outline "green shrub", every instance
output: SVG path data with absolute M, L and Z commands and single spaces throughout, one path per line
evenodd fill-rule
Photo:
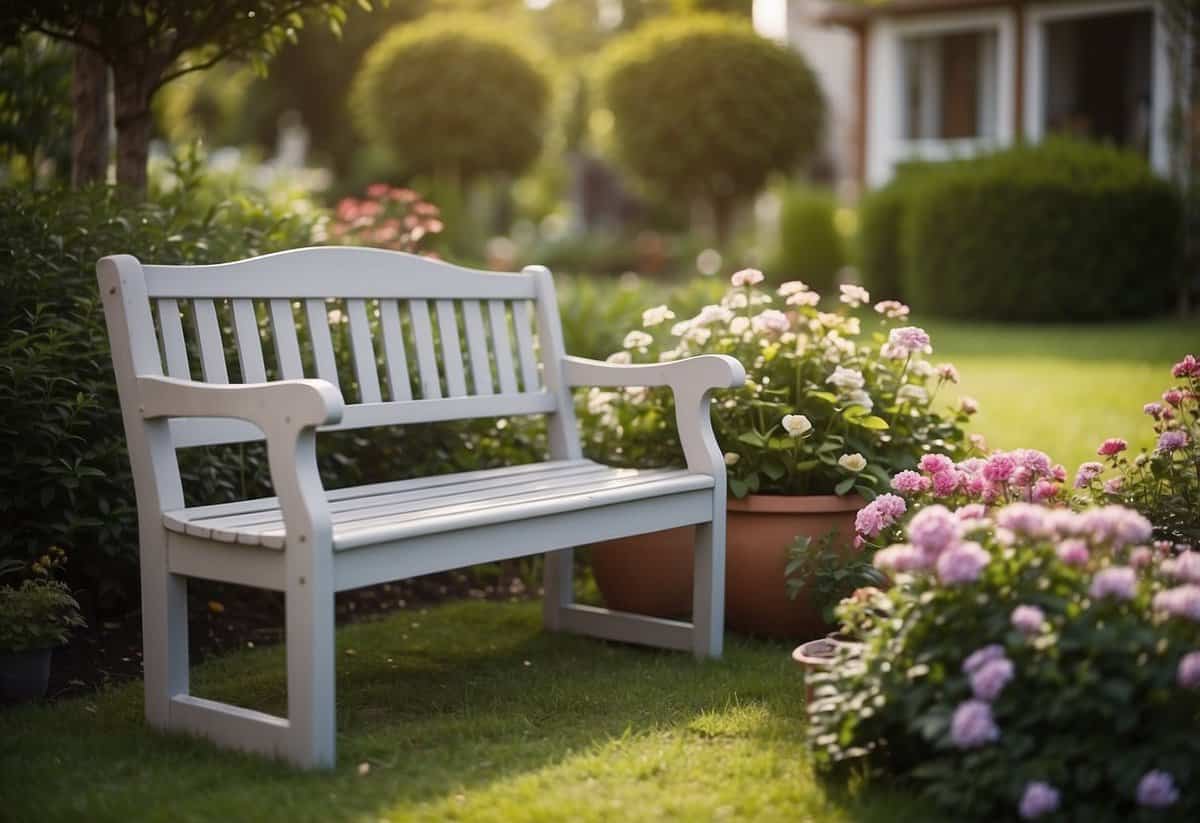
M 522 41 L 486 18 L 460 15 L 442 15 L 394 28 L 369 50 L 352 88 L 351 107 L 359 130 L 372 142 L 392 152 L 403 175 L 430 174 L 462 180 L 493 172 L 519 174 L 533 163 L 540 153 L 550 98 L 550 82 Z
M 778 257 L 771 269 L 773 277 L 779 280 L 802 280 L 816 291 L 828 291 L 833 288 L 837 272 L 845 262 L 845 249 L 835 224 L 836 200 L 827 192 L 797 187 L 788 189 L 783 196 L 780 216 Z
M 858 251 L 862 283 L 876 298 L 906 300 L 902 285 L 902 276 L 905 265 L 901 250 L 901 229 L 906 191 L 897 180 L 889 185 L 871 192 L 862 198 L 859 209 Z
M 1098 145 L 1056 139 L 1035 147 L 1019 147 L 976 160 L 952 163 L 921 175 L 919 182 L 906 188 L 901 242 L 905 265 L 903 292 L 919 309 L 953 317 L 1000 320 L 1104 320 L 1151 315 L 1168 307 L 1179 245 L 1180 207 L 1170 184 L 1156 177 L 1140 157 Z
M 813 152 L 821 135 L 825 107 L 815 76 L 803 58 L 791 49 L 758 36 L 747 23 L 721 15 L 703 14 L 651 22 L 616 41 L 604 54 L 602 70 L 604 96 L 614 115 L 614 142 L 625 164 L 648 185 L 677 197 L 701 198 L 711 205 L 722 236 L 729 226 L 733 204 L 759 191 L 771 172 L 792 170 Z
M 249 197 L 237 197 L 197 209 L 190 191 L 198 181 L 190 177 L 158 203 L 133 206 L 103 187 L 79 191 L 0 188 L 0 373 L 0 551 L 0 557 L 28 561 L 57 544 L 73 556 L 72 581 L 106 603 L 127 594 L 136 569 L 137 538 L 135 504 L 105 326 L 94 274 L 95 261 L 103 255 L 124 252 L 158 263 L 218 262 L 310 243 L 309 220 L 261 206 Z M 184 462 L 187 489 L 206 499 L 227 499 L 245 490 L 244 478 L 260 477 L 262 472 L 197 452 Z

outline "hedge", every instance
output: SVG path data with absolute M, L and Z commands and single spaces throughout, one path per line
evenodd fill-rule
M 1170 184 L 1155 176 L 1140 157 L 1103 146 L 1067 140 L 1052 140 L 1036 147 L 1019 147 L 982 158 L 947 164 L 900 181 L 902 282 L 899 291 L 922 311 L 964 319 L 1031 321 L 1097 321 L 1153 315 L 1169 307 L 1180 242 L 1180 204 Z M 863 249 L 885 258 L 887 227 L 873 226 Z M 879 280 L 882 267 L 873 263 L 871 278 Z
M 782 195 L 779 228 L 779 250 L 776 258 L 769 267 L 771 277 L 776 281 L 801 280 L 817 291 L 826 292 L 833 288 L 838 271 L 846 261 L 845 248 L 835 224 L 836 201 L 831 193 L 804 187 L 790 187 Z

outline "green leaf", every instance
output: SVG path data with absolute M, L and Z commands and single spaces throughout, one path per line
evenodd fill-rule
M 823 400 L 832 405 L 832 404 L 836 403 L 837 399 L 836 395 L 828 392 L 820 391 L 812 391 L 807 394 L 808 397 Z
M 750 431 L 739 434 L 738 441 L 756 447 L 763 447 L 767 444 L 765 438 L 757 432 Z
M 883 418 L 874 415 L 852 421 L 858 426 L 872 430 L 885 430 L 889 429 L 889 425 Z
M 786 467 L 782 462 L 776 459 L 768 459 L 763 462 L 762 467 L 763 473 L 772 480 L 778 480 L 786 474 Z
M 857 476 L 851 476 L 840 481 L 834 488 L 835 494 L 841 496 L 846 494 L 855 484 L 857 480 Z

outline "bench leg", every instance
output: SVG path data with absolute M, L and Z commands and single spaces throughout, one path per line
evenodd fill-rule
M 289 761 L 306 768 L 326 768 L 335 766 L 336 754 L 335 668 L 336 663 L 334 601 L 332 588 L 328 584 L 332 576 L 318 576 L 301 584 L 293 581 L 286 594 L 286 653 L 288 708 L 288 729 L 285 755 Z
M 697 658 L 721 658 L 723 651 L 724 603 L 725 585 L 725 527 L 723 522 L 697 524 L 695 528 L 692 632 L 692 649 Z
M 146 720 L 153 727 L 165 729 L 171 726 L 171 699 L 178 695 L 186 695 L 189 690 L 189 673 L 186 578 L 168 572 L 165 563 L 166 551 L 163 541 L 155 534 L 148 539 L 143 534 L 141 572 L 145 711 Z
M 572 604 L 574 599 L 573 580 L 574 549 L 569 548 L 544 554 L 543 601 L 543 621 L 546 629 L 552 631 L 564 631 L 563 618 L 563 611 Z

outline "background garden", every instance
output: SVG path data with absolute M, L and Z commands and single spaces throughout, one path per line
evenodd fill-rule
M 648 308 L 665 305 L 686 319 L 721 301 L 735 270 L 761 269 L 767 290 L 800 279 L 835 308 L 840 284 L 861 284 L 875 301 L 902 300 L 934 341 L 931 361 L 954 363 L 958 378 L 935 396 L 939 410 L 979 404 L 966 429 L 994 449 L 1039 449 L 1073 472 L 1108 438 L 1125 438 L 1131 455 L 1154 451 L 1160 435 L 1142 409 L 1168 388 L 1173 364 L 1200 348 L 1200 205 L 1188 175 L 1200 150 L 1194 124 L 1179 129 L 1179 174 L 1162 178 L 1139 155 L 1063 136 L 970 159 L 908 164 L 882 189 L 834 191 L 820 149 L 828 105 L 803 57 L 751 29 L 751 0 L 433 0 L 179 3 L 151 2 L 33 4 L 0 12 L 0 564 L 33 564 L 64 579 L 87 622 L 57 654 L 51 704 L 0 711 L 0 792 L 13 819 L 238 818 L 605 819 L 613 817 L 862 820 L 934 820 L 928 794 L 867 769 L 835 782 L 817 778 L 799 676 L 780 642 L 738 637 L 720 666 L 539 632 L 537 560 L 470 569 L 342 598 L 338 612 L 354 624 L 339 634 L 340 770 L 318 778 L 144 731 L 139 718 L 137 517 L 94 268 L 99 256 L 126 252 L 153 263 L 214 263 L 312 244 L 353 243 L 434 255 L 467 266 L 504 270 L 542 263 L 555 272 L 568 353 L 602 359 L 625 348 Z M 490 420 L 331 436 L 321 443 L 322 466 L 337 485 L 538 460 L 546 450 L 538 421 Z M 281 601 L 228 586 L 196 584 L 190 592 L 201 692 L 270 710 L 284 699 L 280 650 L 257 650 L 280 639 Z M 250 446 L 188 453 L 184 483 L 191 501 L 217 502 L 267 492 L 264 453 Z M 638 464 L 642 439 L 630 437 L 621 453 L 580 392 L 582 433 L 594 457 Z M 938 802 L 987 819 L 986 799 L 941 796 Z M 1181 21 L 1194 32 L 1200 10 L 1180 0 Z

